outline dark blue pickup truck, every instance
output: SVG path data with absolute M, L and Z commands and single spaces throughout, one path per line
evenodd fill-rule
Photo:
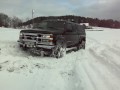
M 86 38 L 85 27 L 76 23 L 71 22 L 67 21 L 50 20 L 48 20 L 42 21 L 44 22 L 34 24 L 33 29 L 25 30 L 21 30 L 20 32 L 20 36 L 18 41 L 21 48 L 25 50 L 30 49 L 32 49 L 41 53 L 42 52 L 44 54 L 50 54 L 55 57 L 58 58 L 60 58 L 64 56 L 66 52 L 66 48 L 76 47 L 78 51 L 80 48 L 85 49 Z

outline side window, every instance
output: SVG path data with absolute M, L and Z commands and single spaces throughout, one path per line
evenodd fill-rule
M 68 31 L 72 32 L 72 28 L 73 30 L 72 25 L 73 24 L 68 23 L 66 27 L 67 31 L 70 32 Z
M 74 24 L 68 23 L 67 26 L 67 31 L 70 32 L 78 32 L 78 25 L 77 25 L 73 23 Z
M 77 26 L 76 24 L 73 24 L 73 32 L 77 32 L 78 27 Z
M 86 32 L 85 31 L 84 26 L 80 25 L 79 26 L 79 31 L 81 34 Z

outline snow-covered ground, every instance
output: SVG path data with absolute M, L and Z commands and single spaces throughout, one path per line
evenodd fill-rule
M 120 29 L 99 28 L 91 29 L 94 31 L 90 31 L 86 30 L 87 37 L 86 50 L 82 50 L 75 52 L 74 51 L 66 55 L 64 58 L 58 59 L 51 57 L 46 57 L 34 56 L 30 54 L 19 49 L 17 41 L 18 39 L 20 30 L 14 29 L 12 29 L 0 28 L 0 90 L 120 90 L 120 34 Z

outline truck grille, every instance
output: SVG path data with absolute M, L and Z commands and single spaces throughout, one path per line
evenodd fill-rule
M 53 44 L 50 40 L 52 39 L 44 37 L 42 36 L 45 34 L 41 34 L 29 33 L 23 33 L 22 37 L 21 35 L 20 38 L 21 39 L 23 40 L 21 41 L 28 42 L 36 42 L 37 44 L 41 44 L 52 45 Z
M 31 37 L 33 36 L 29 37 L 31 36 L 27 37 L 26 38 L 26 39 L 31 40 L 36 40 L 36 37 Z
M 41 41 L 40 37 L 41 39 L 41 34 L 37 35 L 39 34 L 28 33 L 24 33 L 22 37 L 20 38 L 24 40 L 22 41 L 28 41 L 26 40 L 31 41 L 39 41 L 40 42 Z M 37 38 L 38 37 L 40 38 Z
M 24 39 L 32 40 L 36 40 L 36 37 L 38 36 L 34 36 L 30 35 L 32 36 L 28 35 L 26 35 L 25 34 Z

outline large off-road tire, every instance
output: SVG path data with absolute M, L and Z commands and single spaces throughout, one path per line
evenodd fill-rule
M 78 43 L 77 48 L 77 50 L 84 49 L 85 49 L 85 42 L 86 41 L 82 40 Z
M 81 49 L 85 49 L 85 44 L 86 44 L 84 40 L 82 40 L 81 45 Z
M 25 51 L 28 49 L 26 46 L 20 45 L 19 46 L 20 48 Z
M 61 40 L 60 40 L 56 42 L 56 46 L 53 48 L 52 53 L 53 57 L 60 58 L 61 58 L 66 55 L 66 45 L 65 41 Z

